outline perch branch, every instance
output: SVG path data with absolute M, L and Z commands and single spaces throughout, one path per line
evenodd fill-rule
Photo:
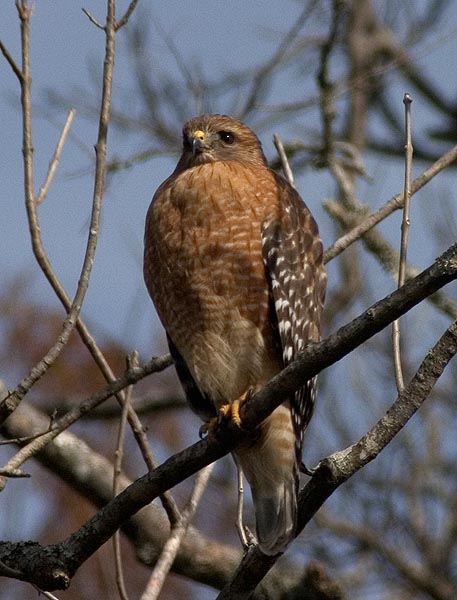
M 155 470 L 138 479 L 105 506 L 67 539 L 59 543 L 43 548 L 37 543 L 0 544 L 0 560 L 21 572 L 24 579 L 49 590 L 66 588 L 77 569 L 105 542 L 109 539 L 122 523 L 159 495 L 226 454 L 245 438 L 281 403 L 308 380 L 346 355 L 444 285 L 457 278 L 457 245 L 454 245 L 418 276 L 387 297 L 373 305 L 361 315 L 321 342 L 310 344 L 300 356 L 243 405 L 241 412 L 243 431 L 229 424 L 221 428 L 217 437 L 201 441 L 173 456 Z M 403 401 L 394 406 L 399 416 L 398 422 L 391 423 L 391 411 L 356 445 L 323 461 L 315 475 L 300 495 L 300 527 L 304 526 L 311 516 L 336 488 L 351 475 L 355 464 L 360 468 L 376 455 L 405 417 L 402 411 Z M 433 362 L 434 351 L 429 352 L 425 362 L 431 373 L 420 370 L 411 384 L 418 394 L 411 397 L 418 407 L 428 389 L 430 382 L 439 376 L 456 348 L 456 327 L 454 323 L 435 348 L 441 347 L 443 355 L 438 363 Z M 261 553 L 253 549 L 242 564 L 248 563 L 253 555 L 257 556 Z M 271 562 L 272 557 L 261 557 L 266 563 Z M 347 457 L 355 459 L 354 465 Z

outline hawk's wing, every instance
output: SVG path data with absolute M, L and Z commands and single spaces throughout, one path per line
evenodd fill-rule
M 262 227 L 262 250 L 267 276 L 270 282 L 285 367 L 303 350 L 309 341 L 316 341 L 320 339 L 320 324 L 326 284 L 326 279 L 322 259 L 322 244 L 315 221 L 299 194 L 281 176 L 276 176 L 281 209 L 279 214 L 264 223 Z M 303 435 L 312 415 L 315 397 L 315 377 L 297 391 L 292 402 L 292 411 L 297 443 L 297 458 L 301 462 Z

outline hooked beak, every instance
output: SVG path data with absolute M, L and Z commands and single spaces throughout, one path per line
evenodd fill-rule
M 206 136 L 204 132 L 200 130 L 195 130 L 190 137 L 191 141 L 192 153 L 194 157 L 197 154 L 201 153 L 205 145 L 205 140 Z

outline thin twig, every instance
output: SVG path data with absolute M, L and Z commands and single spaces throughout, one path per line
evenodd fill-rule
M 70 109 L 68 113 L 67 118 L 61 133 L 53 156 L 50 162 L 46 178 L 43 185 L 40 189 L 35 201 L 38 204 L 42 202 L 46 195 L 53 178 L 59 162 L 60 157 L 64 144 L 72 123 L 75 113 L 75 109 Z
M 153 471 L 159 464 L 155 457 L 150 445 L 144 428 L 138 416 L 133 408 L 129 405 L 128 410 L 128 420 L 136 441 L 147 466 L 149 471 Z M 180 517 L 180 511 L 170 491 L 167 491 L 159 497 L 163 507 L 167 514 L 171 525 L 178 521 Z M 123 393 L 116 396 L 117 400 L 123 405 L 125 396 Z
M 355 190 L 355 171 L 337 156 L 337 142 L 334 127 L 334 123 L 337 113 L 335 102 L 335 85 L 330 74 L 330 63 L 332 56 L 336 50 L 339 39 L 339 32 L 346 8 L 345 4 L 339 0 L 331 0 L 332 11 L 328 34 L 320 49 L 320 60 L 317 78 L 319 89 L 319 101 L 322 126 L 322 146 L 319 153 L 319 166 L 327 167 L 335 180 L 338 191 L 338 201 L 348 210 L 356 210 L 358 203 Z M 341 263 L 341 280 L 335 294 L 329 313 L 335 316 L 353 300 L 360 288 L 361 282 L 359 260 L 357 253 L 352 251 L 343 256 Z
M 238 111 L 238 117 L 243 119 L 258 105 L 259 95 L 261 98 L 265 80 L 270 82 L 274 71 L 279 65 L 283 64 L 287 52 L 299 34 L 302 27 L 318 3 L 314 0 L 307 4 L 291 28 L 283 38 L 277 49 L 269 60 L 255 73 L 249 90 L 243 96 L 243 107 Z
M 26 196 L 30 199 L 28 212 L 34 253 L 41 268 L 55 292 L 69 313 L 64 325 L 65 335 L 60 337 L 58 344 L 64 344 L 72 329 L 72 317 L 78 304 L 76 296 L 73 304 L 54 271 L 43 246 L 33 195 L 33 171 L 31 135 L 31 122 L 27 122 L 23 130 L 28 132 L 24 142 L 25 154 L 29 158 L 25 163 Z M 94 196 L 99 204 L 104 184 L 103 161 L 106 165 L 106 135 L 109 117 L 110 94 L 114 54 L 114 33 L 113 29 L 114 13 L 114 4 L 110 1 L 107 22 L 111 24 L 107 32 L 106 58 L 104 68 L 102 103 L 99 131 L 99 139 L 96 146 L 96 177 L 94 189 Z M 30 387 L 39 378 L 52 362 L 48 355 L 33 369 L 30 377 L 22 381 L 19 385 L 0 405 L 0 422 L 2 422 L 15 410 Z M 116 381 L 114 374 L 84 322 L 78 318 L 76 325 L 82 339 L 108 382 Z M 149 469 L 152 470 L 157 464 L 150 449 L 142 426 L 135 412 L 129 409 L 129 421 Z M 99 210 L 94 206 L 86 255 L 82 272 L 86 288 L 88 283 L 88 273 L 86 266 L 92 263 L 96 239 L 92 236 L 98 232 Z M 171 495 L 167 493 L 162 501 L 172 523 L 179 513 Z M 30 84 L 30 78 L 24 76 L 23 94 L 30 105 L 25 113 L 31 117 L 30 93 L 24 93 L 25 86 Z M 119 404 L 123 404 L 122 392 L 118 398 Z M 105 136 L 105 142 L 100 144 L 102 132 Z M 29 15 L 31 12 L 21 10 L 21 14 Z M 29 451 L 32 451 L 33 446 L 28 445 Z M 79 310 L 75 317 L 79 318 Z
M 40 266 L 51 286 L 69 314 L 72 306 L 71 300 L 54 271 L 45 251 L 41 238 L 40 231 L 35 212 L 35 221 L 31 228 L 33 232 L 32 243 L 35 255 Z M 83 342 L 90 352 L 108 383 L 116 380 L 113 372 L 96 342 L 83 320 L 78 318 L 76 325 Z M 129 420 L 149 469 L 154 468 L 155 462 L 149 448 L 140 422 L 134 411 L 129 409 Z M 9 396 L 0 406 L 0 423 L 13 412 L 22 399 L 23 395 L 14 394 Z M 170 498 L 168 503 L 165 499 L 165 506 L 169 513 L 171 520 L 176 514 L 176 510 L 173 510 L 173 503 Z M 105 111 L 105 116 L 99 127 L 106 128 L 109 111 Z M 109 72 L 105 71 L 104 77 L 109 76 L 109 82 L 112 78 L 112 66 Z M 121 391 L 118 401 L 122 406 L 123 398 Z M 110 55 L 111 64 L 112 59 Z
M 15 478 L 29 478 L 30 476 L 31 475 L 19 469 L 9 469 L 5 467 L 6 468 L 0 468 L 0 477 Z
M 169 366 L 171 362 L 171 358 L 168 354 L 164 356 L 154 358 L 148 363 L 141 368 L 128 370 L 120 378 L 109 384 L 84 401 L 78 406 L 70 410 L 62 417 L 55 421 L 53 429 L 24 447 L 20 450 L 5 464 L 4 468 L 18 468 L 26 460 L 37 453 L 47 444 L 80 418 L 84 414 L 91 410 L 105 400 L 114 395 L 128 386 L 137 382 L 149 374 L 160 371 Z M 6 481 L 0 481 L 0 490 L 4 488 Z
M 61 332 L 56 341 L 46 354 L 32 369 L 3 403 L 0 409 L 0 423 L 2 416 L 15 410 L 32 386 L 39 380 L 55 361 L 65 346 L 77 322 L 89 283 L 98 237 L 102 201 L 104 189 L 106 165 L 106 146 L 112 88 L 114 57 L 114 0 L 108 0 L 108 6 L 103 84 L 98 137 L 96 147 L 96 163 L 92 211 L 86 250 L 75 296 L 62 327 Z M 34 191 L 32 128 L 31 79 L 30 70 L 30 21 L 31 9 L 24 5 L 17 4 L 21 25 L 22 68 L 23 76 L 21 91 L 23 123 L 23 144 L 25 201 L 33 250 L 38 263 L 45 274 L 53 271 L 43 245 L 38 217 Z
M 50 420 L 49 425 L 46 430 L 30 436 L 11 439 L 5 440 L 0 440 L 0 445 L 19 444 L 29 443 L 34 440 L 42 436 L 51 431 L 54 423 L 55 415 L 52 415 Z
M 274 144 L 281 162 L 281 164 L 285 177 L 291 186 L 295 188 L 295 183 L 292 169 L 291 169 L 284 146 L 280 137 L 278 134 L 274 134 L 273 137 Z
M 41 239 L 39 226 L 33 228 L 35 236 L 32 241 L 36 258 L 42 270 L 54 291 L 65 308 L 69 312 L 71 308 L 71 301 L 55 272 L 47 256 Z M 82 319 L 78 318 L 76 326 L 82 340 L 108 383 L 116 382 L 116 377 L 86 324 Z M 149 470 L 154 469 L 157 464 L 149 447 L 146 436 L 140 421 L 135 412 L 130 407 L 129 412 L 129 422 L 136 439 Z M 23 397 L 12 393 L 0 405 L 0 422 L 4 421 L 16 408 Z M 165 509 L 169 516 L 171 522 L 177 519 L 179 512 L 171 495 L 167 492 L 166 496 L 161 499 Z M 124 400 L 122 390 L 116 398 L 122 407 Z
M 347 233 L 334 242 L 324 253 L 324 263 L 328 262 L 337 256 L 358 239 L 395 211 L 403 207 L 404 194 L 403 190 L 394 196 L 379 209 L 367 217 L 363 217 L 362 221 Z M 457 144 L 441 157 L 420 175 L 411 182 L 411 197 L 424 186 L 434 177 L 457 160 Z
M 117 441 L 113 469 L 113 498 L 117 495 L 120 490 L 119 479 L 122 471 L 123 451 L 125 439 L 128 411 L 131 403 L 132 391 L 132 385 L 129 385 L 126 392 L 119 425 Z M 115 562 L 116 583 L 121 600 L 129 600 L 128 594 L 126 588 L 123 573 L 121 548 L 120 539 L 120 533 L 118 529 L 113 536 L 113 546 Z M 136 351 L 127 357 L 126 364 L 127 371 L 139 367 L 138 352 Z
M 366 247 L 380 262 L 387 272 L 397 278 L 398 274 L 399 255 L 384 237 L 378 229 L 371 229 L 363 235 L 362 240 Z M 337 218 L 346 228 L 354 227 L 360 218 L 359 213 L 350 212 L 337 201 L 326 201 L 323 206 L 332 216 Z M 448 315 L 453 319 L 457 318 L 457 303 L 452 299 L 448 297 L 442 289 L 427 298 L 427 301 L 433 304 L 441 311 Z M 420 273 L 420 269 L 411 265 L 407 264 L 406 269 L 406 278 L 410 279 L 415 277 Z
M 104 26 L 99 22 L 93 16 L 87 9 L 83 8 L 82 9 L 83 13 L 85 14 L 92 23 L 93 24 L 98 28 L 102 30 L 105 30 L 105 26 Z
M 317 75 L 320 91 L 319 97 L 320 101 L 320 111 L 322 119 L 323 139 L 323 144 L 322 153 L 330 168 L 335 161 L 334 135 L 333 132 L 333 124 L 336 114 L 334 103 L 334 85 L 329 76 L 329 63 L 331 54 L 336 44 L 338 31 L 341 20 L 342 3 L 337 0 L 332 0 L 332 17 L 329 34 L 321 46 L 320 53 L 320 57 L 319 70 Z
M 405 171 L 404 194 L 404 200 L 403 215 L 401 231 L 401 237 L 400 260 L 399 271 L 398 288 L 405 284 L 405 273 L 406 267 L 408 242 L 410 223 L 410 210 L 411 188 L 411 175 L 413 151 L 411 128 L 411 107 L 412 99 L 409 94 L 405 94 L 403 101 L 405 105 Z
M 181 517 L 171 530 L 170 535 L 154 568 L 145 590 L 139 600 L 157 600 L 165 582 L 165 580 L 172 566 L 188 528 L 197 508 L 198 504 L 210 478 L 214 465 L 209 465 L 197 474 L 193 488 L 188 501 L 182 512 Z
M 115 30 L 117 31 L 122 27 L 127 24 L 128 21 L 130 17 L 135 9 L 138 2 L 138 0 L 132 0 L 123 16 L 115 25 Z
M 403 100 L 405 107 L 405 174 L 404 189 L 403 216 L 401 228 L 400 260 L 399 262 L 398 285 L 399 289 L 404 284 L 405 280 L 407 260 L 407 252 L 410 223 L 411 172 L 413 148 L 411 138 L 411 105 L 412 99 L 409 94 L 405 94 Z M 398 392 L 401 392 L 404 388 L 404 381 L 401 360 L 400 325 L 399 320 L 395 320 L 392 325 L 392 337 L 395 378 Z
M 131 404 L 135 412 L 138 416 L 143 415 L 158 414 L 163 412 L 178 411 L 188 406 L 185 399 L 180 392 L 161 392 L 151 389 L 140 395 L 134 395 Z M 89 414 L 84 417 L 92 421 L 114 419 L 118 419 L 122 410 L 122 405 L 111 403 L 107 403 L 100 406 Z M 80 395 L 67 397 L 63 396 L 50 396 L 43 402 L 40 405 L 43 411 L 49 413 L 57 404 L 62 411 L 70 409 L 81 400 Z
M 9 64 L 11 68 L 21 84 L 23 83 L 24 77 L 23 73 L 11 55 L 6 47 L 0 39 L 0 49 L 5 58 Z

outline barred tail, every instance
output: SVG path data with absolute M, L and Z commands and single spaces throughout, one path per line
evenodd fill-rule
M 276 409 L 261 426 L 258 438 L 250 445 L 242 446 L 236 450 L 237 458 L 250 485 L 255 509 L 257 536 L 260 548 L 268 556 L 284 551 L 289 543 L 295 537 L 297 514 L 297 501 L 299 477 L 296 448 L 296 440 L 289 403 L 285 403 Z

